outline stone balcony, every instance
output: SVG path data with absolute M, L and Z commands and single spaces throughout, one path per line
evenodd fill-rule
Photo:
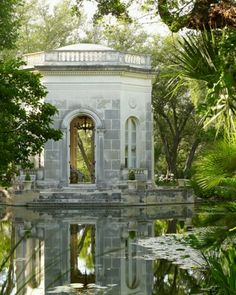
M 151 69 L 151 65 L 150 56 L 146 55 L 139 55 L 135 54 L 123 53 L 113 50 L 74 50 L 59 49 L 50 51 L 46 52 L 39 52 L 27 54 L 24 55 L 24 60 L 26 64 L 25 68 L 33 69 L 36 66 L 123 66 L 147 70 Z

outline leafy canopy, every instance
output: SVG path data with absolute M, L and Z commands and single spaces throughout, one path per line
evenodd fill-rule
M 193 1 L 185 0 L 132 0 L 128 1 L 122 0 L 89 0 L 97 3 L 97 11 L 94 16 L 94 20 L 99 19 L 105 15 L 110 15 L 130 21 L 131 19 L 129 9 L 133 5 L 139 5 L 139 7 L 147 13 L 150 13 L 155 16 L 159 15 L 164 23 L 169 27 L 171 31 L 176 32 L 183 28 L 203 30 L 205 28 L 222 28 L 226 26 L 236 28 L 236 4 L 234 0 L 197 0 Z M 76 6 L 75 4 L 74 9 L 78 14 L 85 0 L 76 0 Z
M 218 186 L 229 186 L 236 187 L 236 179 L 235 175 L 236 167 L 236 138 L 226 141 L 226 140 L 215 143 L 214 146 L 206 150 L 202 155 L 195 164 L 196 170 L 195 178 L 199 186 L 204 190 L 208 190 L 214 188 Z
M 40 75 L 26 70 L 22 69 L 23 63 L 20 59 L 3 59 L 3 51 L 14 48 L 17 35 L 17 28 L 19 20 L 17 10 L 22 2 L 19 0 L 12 0 L 6 1 L 4 0 L 0 2 L 0 151 L 0 181 L 5 180 L 10 181 L 16 165 L 21 165 L 24 167 L 31 165 L 29 157 L 40 153 L 45 142 L 50 139 L 57 140 L 61 138 L 61 131 L 52 128 L 53 118 L 57 111 L 55 107 L 48 103 L 43 102 L 46 95 L 45 87 L 40 84 Z
M 21 20 L 16 46 L 21 52 L 25 53 L 51 50 L 69 44 L 78 42 L 78 32 L 82 25 L 82 17 L 79 18 L 72 14 L 71 7 L 71 0 L 64 0 L 55 5 L 53 10 L 49 10 L 49 5 L 43 0 L 29 0 L 21 6 L 17 10 Z
M 235 30 L 224 29 L 220 30 L 203 31 L 198 34 L 192 34 L 185 37 L 179 42 L 181 46 L 176 49 L 177 54 L 173 58 L 173 64 L 170 69 L 170 75 L 174 84 L 176 81 L 176 90 L 184 84 L 194 81 L 198 82 L 196 85 L 200 83 L 202 87 L 206 89 L 206 96 L 195 101 L 198 107 L 198 111 L 204 116 L 205 125 L 214 124 L 218 129 L 223 128 L 226 135 L 236 131 L 235 125 L 236 101 L 236 68 L 235 64 L 236 58 L 234 47 L 236 40 L 236 34 Z
M 0 3 L 0 51 L 4 49 L 9 49 L 13 47 L 14 47 L 14 43 L 17 37 L 18 31 L 17 33 L 17 28 L 19 24 L 19 19 L 16 13 L 16 8 L 20 5 L 21 5 L 22 1 L 16 0 L 1 0 Z
M 21 69 L 22 61 L 18 60 L 11 60 L 9 61 L 0 61 L 0 151 L 0 177 L 7 172 L 10 167 L 17 165 L 30 166 L 29 156 L 38 154 L 42 149 L 43 144 L 50 139 L 59 140 L 61 136 L 61 131 L 51 128 L 53 117 L 57 112 L 55 107 L 48 103 L 44 103 L 43 99 L 46 94 L 45 88 L 40 83 L 40 75 Z

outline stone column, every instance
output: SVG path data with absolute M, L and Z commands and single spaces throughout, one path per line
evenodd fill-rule
M 95 167 L 96 171 L 96 182 L 98 185 L 103 183 L 104 181 L 104 135 L 105 129 L 101 128 L 98 128 L 97 131 L 96 148 L 96 152 L 95 157 L 96 163 Z
M 68 132 L 67 128 L 66 128 L 61 129 L 61 130 L 63 134 L 61 142 L 60 150 L 61 154 L 60 167 L 61 177 L 60 182 L 62 186 L 68 186 L 69 182 L 69 174 L 68 176 L 69 168 L 69 161 L 68 154 L 69 156 L 69 151 L 68 149 L 70 148 L 68 140 Z

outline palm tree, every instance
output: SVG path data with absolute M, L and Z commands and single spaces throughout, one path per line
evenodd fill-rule
M 236 257 L 236 223 L 235 219 L 236 211 L 236 202 L 218 204 L 207 208 L 204 206 L 198 214 L 194 217 L 193 223 L 200 229 L 187 237 L 187 241 L 195 248 L 202 250 L 203 255 L 205 259 L 206 265 L 204 273 L 204 279 L 202 282 L 202 287 L 207 294 L 226 295 L 236 295 L 236 283 L 235 279 L 236 275 L 236 263 L 235 265 Z
M 218 129 L 222 126 L 227 135 L 236 131 L 236 127 L 234 117 L 236 113 L 236 69 L 235 65 L 236 55 L 234 48 L 236 41 L 236 34 L 235 30 L 230 30 L 226 28 L 221 30 L 202 31 L 197 34 L 190 34 L 178 42 L 177 52 L 174 58 L 174 63 L 171 67 L 171 82 L 175 84 L 177 89 L 184 84 L 189 84 L 190 81 L 197 81 L 208 90 L 204 99 L 196 102 L 199 111 L 204 114 L 204 118 L 205 126 L 214 123 Z
M 236 138 L 229 140 L 223 140 L 215 143 L 214 146 L 209 149 L 205 150 L 201 157 L 195 162 L 196 173 L 194 177 L 197 183 L 201 188 L 203 190 L 209 190 L 218 186 L 224 186 L 236 188 Z

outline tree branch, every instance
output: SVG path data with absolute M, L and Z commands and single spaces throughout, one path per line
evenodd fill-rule
M 172 14 L 169 9 L 168 4 L 168 0 L 158 0 L 158 11 L 161 18 L 164 23 L 169 27 L 172 32 L 177 32 L 182 28 L 187 26 L 189 22 L 191 15 L 191 13 L 187 15 L 181 16 L 177 16 Z
M 189 115 L 193 112 L 194 108 L 193 104 L 189 109 L 181 124 L 180 125 L 179 132 L 182 133 L 183 129 L 184 129 L 189 118 Z
M 212 4 L 220 5 L 218 0 L 196 0 L 192 9 L 189 13 L 180 16 L 181 8 L 174 14 L 170 12 L 170 8 L 167 0 L 158 0 L 158 12 L 163 22 L 169 27 L 172 32 L 177 32 L 181 29 L 185 27 L 191 29 L 201 29 L 199 30 L 210 28 L 210 19 Z
M 193 161 L 195 153 L 200 143 L 200 139 L 198 138 L 196 139 L 195 140 L 192 145 L 187 159 L 185 165 L 183 172 L 184 172 L 184 176 L 187 177 Z
M 173 136 L 175 135 L 175 132 L 170 120 L 168 116 L 163 112 L 159 112 L 158 114 L 163 117 L 165 121 L 166 121 Z
M 87 168 L 91 176 L 92 173 L 91 172 L 92 168 L 91 167 L 92 165 L 88 158 L 86 153 L 84 147 L 83 143 L 79 135 L 79 132 L 77 133 L 78 135 L 77 134 L 78 138 L 78 145 L 82 156 L 85 162 Z

